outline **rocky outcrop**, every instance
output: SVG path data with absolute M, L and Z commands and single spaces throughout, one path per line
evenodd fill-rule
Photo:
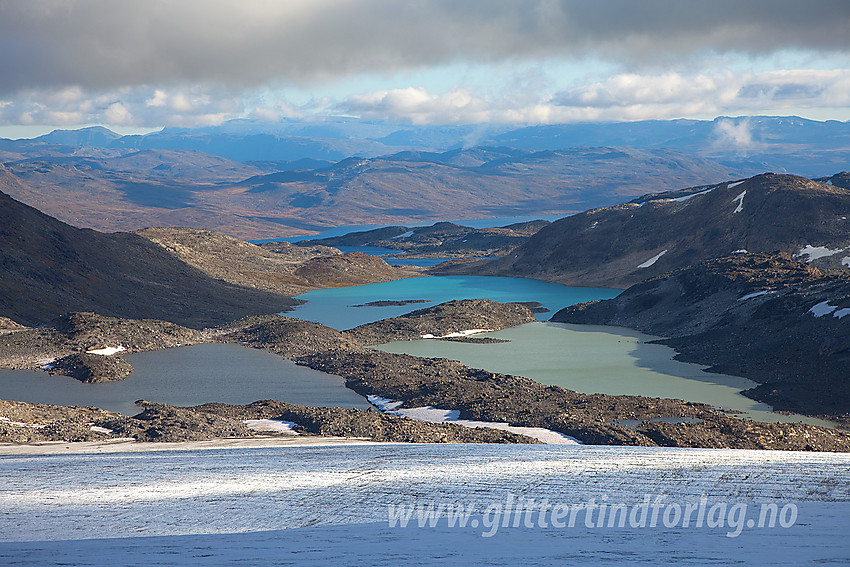
M 477 229 L 448 222 L 440 222 L 430 226 L 418 227 L 395 226 L 378 228 L 373 230 L 349 233 L 341 236 L 305 241 L 301 244 L 322 244 L 332 246 L 370 246 L 398 250 L 404 253 L 395 256 L 400 259 L 409 258 L 434 257 L 496 257 L 506 254 L 521 244 L 550 222 L 542 220 L 510 224 L 502 227 Z
M 80 408 L 4 401 L 0 400 L 0 443 L 30 443 L 44 441 L 104 441 L 118 439 L 131 439 L 148 442 L 168 442 L 199 441 L 224 438 L 244 438 L 274 435 L 267 432 L 258 432 L 249 428 L 243 420 L 254 419 L 278 419 L 296 423 L 296 432 L 303 435 L 359 437 L 376 441 L 431 443 L 537 443 L 535 439 L 509 432 L 487 428 L 469 428 L 454 424 L 431 423 L 370 411 L 336 408 L 314 408 L 267 400 L 244 406 L 209 404 L 189 408 L 144 401 L 137 402 L 143 409 L 137 416 L 129 417 L 95 408 Z
M 54 323 L 56 330 L 63 334 L 68 342 L 78 345 L 80 349 L 89 350 L 112 346 L 123 346 L 127 351 L 134 352 L 154 350 L 202 342 L 203 332 L 166 321 L 151 319 L 140 320 L 109 317 L 90 312 L 75 312 L 59 316 Z
M 424 336 L 435 337 L 462 333 L 469 330 L 487 329 L 495 331 L 535 320 L 532 312 L 527 306 L 515 303 L 502 303 L 481 299 L 451 301 L 431 307 L 422 309 L 397 317 L 359 326 L 346 332 L 368 346 L 399 340 L 419 339 Z
M 224 329 L 225 333 L 217 339 L 223 342 L 234 342 L 257 348 L 264 349 L 287 358 L 296 358 L 330 350 L 340 349 L 348 351 L 362 350 L 362 343 L 349 334 L 323 325 L 298 319 L 272 316 L 268 317 L 254 317 L 235 322 Z
M 184 228 L 154 228 L 142 230 L 136 233 L 160 245 L 181 260 L 209 275 L 235 285 L 285 295 L 297 295 L 313 289 L 389 281 L 418 275 L 418 272 L 391 266 L 379 258 L 359 253 L 343 254 L 337 249 L 325 246 L 297 246 L 284 241 L 256 245 L 212 231 Z
M 18 323 L 7 317 L 0 317 L 0 334 L 2 334 L 24 330 L 28 328 Z
M 279 419 L 299 424 L 295 431 L 324 436 L 362 437 L 375 441 L 425 443 L 537 443 L 534 439 L 515 433 L 485 427 L 473 428 L 451 423 L 432 423 L 413 420 L 409 418 L 363 410 L 339 408 L 317 408 L 295 405 L 277 401 L 260 401 L 246 406 L 237 406 L 222 404 L 206 404 L 190 408 L 197 412 L 207 412 L 235 419 Z
M 84 352 L 66 356 L 55 360 L 50 366 L 49 373 L 71 377 L 83 382 L 100 382 L 122 380 L 131 373 L 133 367 L 121 357 L 90 354 Z
M 312 258 L 302 263 L 295 269 L 294 274 L 308 283 L 312 288 L 339 287 L 397 280 L 404 278 L 418 276 L 419 272 L 408 268 L 391 266 L 379 257 L 359 252 L 352 252 L 344 255 L 327 256 Z
M 677 359 L 708 365 L 712 371 L 747 377 L 762 384 L 744 394 L 771 405 L 775 409 L 807 414 L 850 424 L 850 387 L 846 370 L 850 357 L 850 309 L 850 275 L 845 272 L 826 272 L 794 260 L 789 255 L 739 254 L 706 262 L 633 286 L 614 299 L 577 305 L 560 310 L 551 320 L 560 322 L 625 326 L 668 338 L 658 341 L 678 351 Z
M 558 431 L 589 444 L 702 447 L 795 450 L 850 451 L 850 432 L 799 424 L 769 424 L 740 420 L 715 411 L 708 405 L 677 400 L 651 398 L 636 396 L 586 395 L 555 386 L 547 386 L 528 379 L 473 369 L 454 361 L 442 359 L 427 359 L 368 350 L 357 353 L 333 351 L 298 359 L 299 364 L 344 377 L 348 387 L 364 395 L 371 394 L 404 402 L 404 407 L 430 406 L 459 410 L 461 419 L 505 422 L 518 426 L 542 427 Z M 688 418 L 690 422 L 671 424 L 665 423 L 657 419 Z M 637 421 L 635 428 L 619 424 L 622 419 Z
M 43 369 L 52 374 L 67 375 L 85 382 L 97 382 L 123 379 L 132 371 L 132 367 L 118 353 L 140 352 L 206 342 L 208 333 L 185 327 L 169 322 L 149 319 L 141 320 L 108 317 L 89 312 L 64 314 L 53 321 L 54 328 L 29 329 L 0 336 L 0 368 L 25 369 Z M 115 352 L 110 355 L 93 354 L 88 351 Z
M 645 196 L 632 202 L 611 207 L 591 210 L 559 220 L 545 227 L 509 255 L 497 260 L 439 266 L 441 273 L 466 273 L 529 277 L 570 285 L 626 287 L 675 269 L 691 266 L 709 259 L 742 252 L 763 253 L 783 251 L 821 268 L 844 268 L 845 257 L 850 257 L 850 190 L 791 175 L 763 174 L 744 180 Z
M 342 254 L 339 250 L 323 246 L 299 247 L 286 242 L 256 245 L 214 231 L 185 228 L 150 228 L 136 232 L 162 247 L 181 260 L 214 278 L 236 285 L 284 295 L 297 295 L 316 287 L 293 273 L 301 263 L 320 256 L 332 256 Z

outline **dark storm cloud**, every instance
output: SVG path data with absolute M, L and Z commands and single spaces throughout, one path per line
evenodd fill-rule
M 595 55 L 631 64 L 670 62 L 705 50 L 762 53 L 795 47 L 818 50 L 846 50 L 850 25 L 850 4 L 845 0 L 799 0 L 686 2 L 653 0 L 633 1 L 434 0 L 418 2 L 391 0 L 334 1 L 204 0 L 122 2 L 113 0 L 6 0 L 0 3 L 0 92 L 73 85 L 95 90 L 141 85 L 198 82 L 218 83 L 240 88 L 275 81 L 302 84 L 365 72 L 383 73 L 458 61 L 488 62 L 508 59 Z

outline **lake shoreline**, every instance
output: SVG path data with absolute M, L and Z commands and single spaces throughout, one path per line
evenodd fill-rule
M 418 310 L 420 317 L 398 317 L 363 327 L 371 330 L 340 331 L 320 324 L 279 316 L 250 317 L 219 328 L 207 338 L 216 342 L 232 342 L 269 351 L 304 366 L 343 378 L 347 387 L 361 395 L 375 395 L 404 402 L 406 408 L 429 406 L 457 410 L 463 420 L 505 422 L 518 426 L 546 428 L 572 437 L 583 443 L 596 444 L 838 451 L 850 451 L 850 433 L 797 424 L 764 424 L 744 421 L 718 412 L 706 404 L 638 396 L 588 395 L 514 376 L 481 371 L 452 361 L 424 359 L 377 352 L 366 347 L 371 343 L 426 334 L 444 336 L 472 329 L 488 328 L 497 329 L 535 320 L 528 306 L 469 300 Z M 188 416 L 190 423 L 204 423 L 217 419 L 206 411 Z M 694 418 L 693 422 L 669 423 L 658 418 Z M 617 423 L 621 420 L 638 420 L 639 426 L 627 427 Z M 179 431 L 167 428 L 157 433 L 165 439 Z M 233 431 L 233 423 L 221 423 L 221 431 Z M 203 435 L 223 436 L 215 427 Z M 164 428 L 168 425 L 162 414 L 157 417 Z M 169 413 L 191 408 L 170 408 Z M 407 436 L 407 440 L 415 441 L 420 438 Z

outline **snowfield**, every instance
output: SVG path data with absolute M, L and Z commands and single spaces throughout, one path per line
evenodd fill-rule
M 639 269 L 647 268 L 655 264 L 657 260 L 661 258 L 661 257 L 669 251 L 666 249 L 651 258 L 640 264 L 636 266 Z
M 85 352 L 88 354 L 92 354 L 104 356 L 111 356 L 117 353 L 125 351 L 125 347 L 121 346 L 115 347 L 105 347 L 100 349 L 88 350 Z
M 253 565 L 503 565 L 626 564 L 799 565 L 817 562 L 843 564 L 850 556 L 846 522 L 850 514 L 850 454 L 623 447 L 363 444 L 80 454 L 2 454 L 0 464 L 0 565 L 220 565 L 238 561 Z M 600 504 L 638 512 L 650 502 L 659 503 L 655 523 L 621 525 L 600 520 Z M 430 521 L 427 508 L 469 511 L 466 519 Z M 772 527 L 756 525 L 763 508 L 781 513 Z M 686 526 L 682 516 L 702 503 L 704 519 L 697 528 L 697 511 Z M 556 511 L 581 510 L 572 528 Z M 406 527 L 401 527 L 405 509 L 412 512 Z

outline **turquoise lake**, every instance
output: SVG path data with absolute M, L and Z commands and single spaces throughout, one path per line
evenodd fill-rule
M 412 278 L 382 283 L 351 287 L 316 290 L 297 296 L 308 302 L 283 315 L 304 319 L 342 330 L 390 317 L 395 317 L 414 310 L 457 299 L 473 299 L 482 298 L 502 302 L 514 302 L 537 301 L 551 311 L 535 315 L 540 320 L 549 319 L 555 312 L 566 306 L 582 302 L 616 297 L 621 291 L 617 289 L 568 287 L 536 280 L 520 278 L 473 276 L 445 276 Z M 377 300 L 427 300 L 427 302 L 401 306 L 379 307 L 352 307 Z
M 363 286 L 317 290 L 298 296 L 308 302 L 285 314 L 343 330 L 454 299 L 483 298 L 499 301 L 537 301 L 551 311 L 537 314 L 538 322 L 484 335 L 505 339 L 507 343 L 481 344 L 426 340 L 404 341 L 378 347 L 384 351 L 454 359 L 473 367 L 522 376 L 586 393 L 626 394 L 685 399 L 741 412 L 746 417 L 762 421 L 802 421 L 823 425 L 829 423 L 797 415 L 785 416 L 771 412 L 769 407 L 742 396 L 739 392 L 756 384 L 743 378 L 703 372 L 701 366 L 674 361 L 672 348 L 647 343 L 656 338 L 626 329 L 545 323 L 557 310 L 574 303 L 616 297 L 620 289 L 572 288 L 529 279 L 475 276 L 420 277 Z M 138 412 L 133 402 L 141 398 L 183 406 L 213 401 L 243 404 L 266 398 L 313 406 L 370 407 L 365 399 L 344 386 L 343 379 L 305 368 L 263 351 L 227 344 L 211 344 L 126 355 L 135 370 L 125 381 L 86 385 L 70 378 L 33 371 L 0 371 L 0 399 L 69 405 L 92 405 L 128 414 Z M 353 307 L 378 300 L 428 300 L 424 303 L 385 307 Z
M 376 347 L 387 352 L 454 359 L 472 367 L 521 376 L 585 393 L 621 394 L 681 399 L 703 403 L 740 413 L 742 417 L 769 422 L 802 422 L 832 427 L 829 422 L 796 414 L 783 415 L 772 412 L 770 406 L 745 397 L 739 392 L 757 385 L 746 378 L 705 372 L 702 366 L 674 361 L 675 351 L 665 346 L 648 343 L 658 338 L 625 328 L 544 323 L 559 309 L 576 303 L 616 297 L 622 290 L 599 288 L 573 288 L 530 279 L 476 276 L 449 276 L 416 278 L 354 287 L 316 290 L 297 297 L 308 302 L 285 315 L 306 319 L 339 329 L 346 329 L 454 299 L 483 298 L 501 302 L 538 301 L 551 311 L 535 315 L 539 322 L 475 336 L 501 338 L 511 342 L 486 344 L 452 342 L 426 339 L 391 343 Z M 370 301 L 428 299 L 429 303 L 387 307 L 353 307 Z

